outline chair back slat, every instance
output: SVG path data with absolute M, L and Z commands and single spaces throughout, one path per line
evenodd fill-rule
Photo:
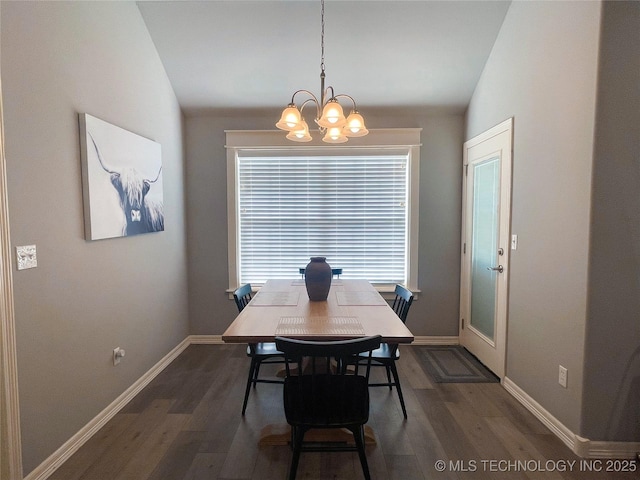
M 313 341 L 303 340 L 281 337 L 276 337 L 276 345 L 278 349 L 293 358 L 301 356 L 308 357 L 325 357 L 329 356 L 337 358 L 343 358 L 357 355 L 357 354 L 373 350 L 379 347 L 381 336 L 377 336 L 365 337 L 347 340 L 331 341 Z
M 252 296 L 252 289 L 251 284 L 248 283 L 236 289 L 233 294 L 235 302 L 237 306 L 239 312 L 241 312 L 251 300 Z
M 297 363 L 297 374 L 302 376 L 304 368 L 304 358 L 309 366 L 312 375 L 331 373 L 342 375 L 347 373 L 346 365 L 356 365 L 355 375 L 359 374 L 358 369 L 358 362 L 353 362 L 361 353 L 368 352 L 368 360 L 365 376 L 368 380 L 370 371 L 372 351 L 379 347 L 381 342 L 381 336 L 375 336 L 339 341 L 321 342 L 301 340 L 281 337 L 276 337 L 276 348 L 284 353 L 286 363 Z M 323 372 L 319 372 L 317 364 L 317 358 L 324 362 Z M 335 367 L 332 363 L 332 358 L 336 363 Z M 287 377 L 292 375 L 288 370 Z
M 395 290 L 395 294 L 396 296 L 392 305 L 392 308 L 404 324 L 406 322 L 407 316 L 414 297 L 412 292 L 400 285 L 396 285 Z

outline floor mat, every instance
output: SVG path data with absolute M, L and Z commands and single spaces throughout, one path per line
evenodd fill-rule
M 415 346 L 419 351 L 418 359 L 420 358 L 423 369 L 431 376 L 436 383 L 498 383 L 499 379 L 470 353 L 462 346 Z

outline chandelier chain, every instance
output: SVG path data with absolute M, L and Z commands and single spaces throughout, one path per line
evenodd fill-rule
M 324 0 L 321 0 L 321 71 L 324 72 L 324 61 L 325 57 L 324 48 L 324 30 L 325 26 L 324 17 Z

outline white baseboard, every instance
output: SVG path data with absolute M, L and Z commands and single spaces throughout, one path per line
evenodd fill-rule
M 580 442 L 575 434 L 559 421 L 523 390 L 507 377 L 503 377 L 502 384 L 507 391 L 515 398 L 548 428 L 573 451 L 580 450 Z
M 503 387 L 548 428 L 577 455 L 583 458 L 605 458 L 628 459 L 635 459 L 638 452 L 640 452 L 640 442 L 616 442 L 592 441 L 575 434 L 545 409 L 509 378 L 505 377 L 502 382 Z
M 414 336 L 414 342 L 410 345 L 459 345 L 459 336 Z
M 587 457 L 592 458 L 597 458 L 636 459 L 640 451 L 640 442 L 613 442 L 589 441 L 589 445 Z
M 165 368 L 190 344 L 189 337 L 187 337 L 141 377 L 93 419 L 59 448 L 42 463 L 26 476 L 23 480 L 45 480 L 51 475 L 70 457 L 94 435 Z

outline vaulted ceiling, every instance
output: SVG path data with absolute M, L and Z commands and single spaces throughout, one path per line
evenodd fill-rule
M 500 28 L 510 3 L 506 1 L 471 1 L 327 0 L 325 7 L 325 52 L 326 86 L 333 86 L 336 93 L 347 93 L 354 97 L 360 110 L 382 107 L 432 107 L 464 111 L 469 101 Z M 140 1 L 138 6 L 183 110 L 187 113 L 213 109 L 268 108 L 280 109 L 290 102 L 293 92 L 305 88 L 320 97 L 321 25 L 321 6 L 319 0 L 260 0 L 188 1 Z

